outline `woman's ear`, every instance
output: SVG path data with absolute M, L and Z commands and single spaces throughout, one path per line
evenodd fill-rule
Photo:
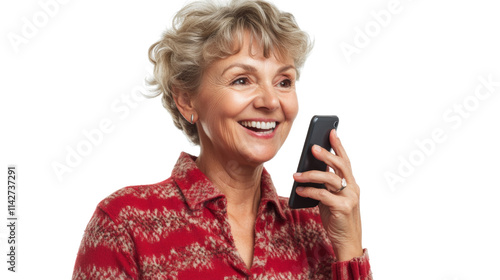
M 186 120 L 192 124 L 194 124 L 195 121 L 197 116 L 193 105 L 193 101 L 191 97 L 188 92 L 180 90 L 177 88 L 173 88 L 173 95 L 174 101 L 179 111 Z

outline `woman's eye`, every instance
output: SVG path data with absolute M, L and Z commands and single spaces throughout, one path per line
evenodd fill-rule
M 279 85 L 280 87 L 284 87 L 287 88 L 292 86 L 292 81 L 290 79 L 286 79 L 281 81 L 280 81 Z
M 248 79 L 246 78 L 239 78 L 235 80 L 230 84 L 235 85 L 244 85 L 248 84 Z

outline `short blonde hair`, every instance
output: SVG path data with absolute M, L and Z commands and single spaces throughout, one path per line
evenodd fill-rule
M 156 88 L 155 96 L 162 95 L 163 106 L 169 111 L 177 128 L 182 129 L 193 144 L 199 144 L 199 136 L 195 125 L 190 123 L 182 116 L 177 108 L 173 97 L 175 88 L 193 95 L 197 92 L 203 72 L 213 61 L 225 58 L 239 52 L 241 48 L 245 31 L 249 31 L 252 38 L 256 38 L 262 47 L 264 57 L 274 55 L 278 58 L 289 57 L 293 59 L 296 69 L 300 69 L 303 65 L 312 45 L 307 34 L 299 28 L 292 14 L 278 10 L 274 5 L 265 1 L 233 0 L 225 5 L 221 5 L 214 2 L 193 2 L 181 9 L 175 16 L 172 23 L 172 28 L 164 32 L 160 40 L 152 45 L 149 49 L 149 59 L 154 65 L 154 76 L 148 83 Z

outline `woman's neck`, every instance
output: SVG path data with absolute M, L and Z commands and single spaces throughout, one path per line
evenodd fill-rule
M 244 165 L 235 160 L 225 158 L 223 154 L 218 154 L 208 153 L 202 149 L 199 156 L 196 161 L 198 167 L 226 197 L 228 206 L 228 211 L 231 215 L 236 216 L 244 215 L 248 217 L 250 215 L 256 217 L 260 200 L 261 192 L 260 188 L 263 165 L 254 166 Z

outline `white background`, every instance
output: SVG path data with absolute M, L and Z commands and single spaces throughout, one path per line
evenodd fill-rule
M 288 196 L 310 117 L 315 114 L 336 114 L 340 117 L 339 135 L 351 159 L 355 177 L 362 190 L 363 246 L 369 249 L 373 274 L 376 279 L 424 279 L 433 280 L 500 279 L 498 272 L 500 241 L 499 213 L 500 103 L 500 86 L 491 87 L 492 93 L 480 100 L 473 96 L 477 87 L 485 95 L 479 77 L 500 82 L 500 5 L 494 0 L 456 1 L 404 0 L 392 2 L 398 9 L 380 25 L 373 16 L 388 8 L 389 0 L 363 1 L 275 1 L 278 7 L 294 14 L 299 24 L 315 40 L 315 46 L 303 70 L 298 86 L 300 112 L 288 140 L 278 155 L 266 165 L 281 196 Z M 0 279 L 70 279 L 76 255 L 84 229 L 99 201 L 123 186 L 158 182 L 168 178 L 180 151 L 198 152 L 176 128 L 158 98 L 128 104 L 121 100 L 142 86 L 150 65 L 147 58 L 148 47 L 155 42 L 185 1 L 67 1 L 44 20 L 39 1 L 2 1 L 0 7 L 1 130 L 0 165 L 5 183 L 7 164 L 18 166 L 18 273 L 7 272 L 7 219 L 0 225 Z M 99 123 L 107 120 L 113 127 L 73 166 L 58 179 L 53 164 L 65 164 L 70 151 L 87 141 L 84 132 L 99 129 Z M 416 142 L 429 139 L 436 128 L 445 140 L 433 146 L 427 142 L 427 155 L 420 150 Z M 24 18 L 39 25 L 17 46 L 9 38 L 21 35 L 27 24 Z M 1 189 L 0 216 L 7 217 L 6 185 Z M 389 172 L 404 179 L 391 187 L 384 175 Z M 357 47 L 357 53 L 346 56 L 341 49 L 342 43 Z M 465 117 L 450 111 L 466 102 Z M 401 169 L 401 161 L 410 161 L 411 168 Z M 367 32 L 371 34 L 362 41 L 359 32 Z

